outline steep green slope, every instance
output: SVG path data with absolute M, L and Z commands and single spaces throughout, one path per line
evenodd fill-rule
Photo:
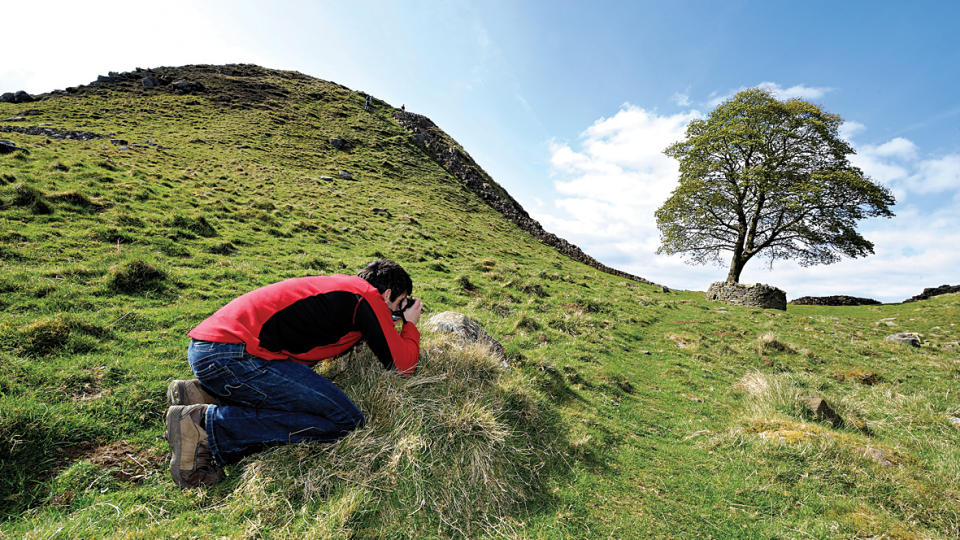
M 5 519 L 0 534 L 12 536 L 256 536 L 407 536 L 506 535 L 543 537 L 834 536 L 950 537 L 959 535 L 960 426 L 957 383 L 960 378 L 960 296 L 947 295 L 914 304 L 841 308 L 790 306 L 786 313 L 720 306 L 693 292 L 672 292 L 601 272 L 559 253 L 522 231 L 441 167 L 395 119 L 395 110 L 378 100 L 365 112 L 363 94 L 303 75 L 244 66 L 154 69 L 162 85 L 143 89 L 143 73 L 122 75 L 29 104 L 2 104 L 0 132 L 25 150 L 0 155 L 0 509 Z M 335 377 L 376 423 L 336 445 L 303 445 L 259 455 L 229 469 L 227 482 L 207 490 L 179 491 L 167 477 L 161 421 L 167 381 L 188 376 L 185 332 L 235 295 L 277 280 L 313 273 L 352 272 L 380 255 L 395 259 L 409 270 L 430 312 L 457 309 L 475 318 L 503 343 L 514 367 L 502 372 L 428 334 L 423 370 L 405 382 L 369 368 L 371 358 L 361 350 L 336 365 Z M 801 406 L 800 395 L 824 396 L 843 419 L 834 426 L 816 420 Z M 895 331 L 920 332 L 925 342 L 918 349 L 882 340 Z M 204 88 L 177 95 L 173 81 L 200 82 Z M 452 486 L 473 486 L 477 492 L 446 500 Z M 390 414 L 382 404 L 395 403 L 417 414 Z M 449 461 L 470 454 L 473 466 Z

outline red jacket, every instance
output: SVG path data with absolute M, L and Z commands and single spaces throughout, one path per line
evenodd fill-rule
M 248 353 L 267 360 L 293 360 L 310 365 L 320 360 L 336 356 L 348 350 L 363 337 L 386 368 L 392 364 L 402 375 L 411 372 L 416 368 L 419 355 L 419 332 L 413 323 L 405 322 L 398 335 L 389 308 L 376 288 L 360 277 L 338 274 L 330 276 L 315 276 L 290 279 L 251 291 L 231 301 L 188 333 L 189 337 L 199 340 L 229 343 L 244 343 Z

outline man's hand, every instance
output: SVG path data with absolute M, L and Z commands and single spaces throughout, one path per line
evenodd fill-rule
M 420 298 L 416 298 L 413 304 L 403 312 L 405 320 L 412 323 L 416 324 L 418 323 L 423 305 Z

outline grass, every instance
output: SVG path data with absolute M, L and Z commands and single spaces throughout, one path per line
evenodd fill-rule
M 82 141 L 3 133 L 30 151 L 0 158 L 0 537 L 153 536 L 566 537 L 842 537 L 947 538 L 959 536 L 960 430 L 949 420 L 960 416 L 960 294 L 910 304 L 848 307 L 789 306 L 786 312 L 714 304 L 695 291 L 670 292 L 596 272 L 531 239 L 479 200 L 419 150 L 381 101 L 367 114 L 360 93 L 298 74 L 248 67 L 231 74 L 185 67 L 181 76 L 204 82 L 207 94 L 177 96 L 132 85 L 108 85 L 30 104 L 32 121 L 103 133 L 146 146 L 122 150 L 105 140 Z M 185 332 L 233 297 L 263 284 L 311 273 L 352 272 L 383 255 L 407 267 L 430 314 L 452 309 L 467 314 L 504 345 L 510 369 L 478 349 L 454 349 L 441 336 L 426 334 L 421 369 L 406 380 L 380 370 L 363 347 L 323 368 L 361 405 L 369 425 L 334 445 L 300 445 L 269 450 L 228 469 L 228 481 L 209 489 L 180 491 L 169 481 L 161 423 L 168 380 L 188 376 Z M 823 397 L 844 421 L 837 428 L 812 418 L 798 402 L 800 396 Z M 923 339 L 919 349 L 883 340 L 894 332 L 917 332 Z M 337 151 L 326 143 L 332 136 L 350 140 L 353 148 Z M 0 118 L 16 115 L 24 106 L 0 103 Z M 350 171 L 356 180 L 340 179 L 338 170 Z

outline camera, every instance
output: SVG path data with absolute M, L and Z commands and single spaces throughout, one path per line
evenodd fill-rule
M 403 313 L 405 311 L 414 305 L 417 299 L 408 295 L 400 305 L 399 309 L 392 312 L 392 316 L 393 320 L 405 320 Z

